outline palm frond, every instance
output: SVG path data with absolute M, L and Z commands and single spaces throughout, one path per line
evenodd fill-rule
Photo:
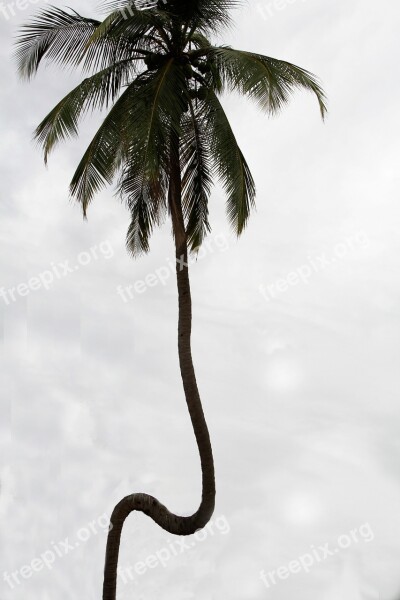
M 236 8 L 242 4 L 241 0 L 191 0 L 190 2 L 186 0 L 165 0 L 159 3 L 160 9 L 171 15 L 171 17 L 186 25 L 188 29 L 196 30 L 200 32 L 216 32 L 232 25 L 232 20 L 230 11 Z
M 140 0 L 134 1 L 130 0 L 106 0 L 101 7 L 109 11 L 118 11 L 124 15 L 137 11 L 145 13 L 152 13 L 161 18 L 165 17 L 186 26 L 187 31 L 196 29 L 200 32 L 215 32 L 224 27 L 228 27 L 232 25 L 232 20 L 230 11 L 242 5 L 242 0 Z
M 120 179 L 119 188 L 121 195 L 126 201 L 132 216 L 132 221 L 127 240 L 128 247 L 133 255 L 148 251 L 148 241 L 154 227 L 161 223 L 165 213 L 170 161 L 169 145 L 171 132 L 180 133 L 180 120 L 184 107 L 184 91 L 186 80 L 180 67 L 171 58 L 155 73 L 149 72 L 144 75 L 140 87 L 136 90 L 135 101 L 129 116 L 130 144 L 126 161 Z
M 258 102 L 262 109 L 271 114 L 277 113 L 290 99 L 295 90 L 301 88 L 314 93 L 318 101 L 322 117 L 324 118 L 327 112 L 326 97 L 319 81 L 313 74 L 299 67 L 288 62 L 253 53 L 241 51 L 226 47 L 213 48 L 211 53 L 221 73 L 221 77 L 228 88 L 237 91 L 254 99 Z
M 255 184 L 247 163 L 240 149 L 227 117 L 219 100 L 214 92 L 209 90 L 207 101 L 208 107 L 205 124 L 210 137 L 210 148 L 215 170 L 223 185 L 227 196 L 227 211 L 228 219 L 233 229 L 238 236 L 242 233 L 246 226 L 251 210 L 255 205 Z
M 131 108 L 134 101 L 135 83 L 128 87 L 117 101 L 103 122 L 86 151 L 77 168 L 70 185 L 71 196 L 75 198 L 82 206 L 84 217 L 86 217 L 88 207 L 97 192 L 107 184 L 112 182 L 118 170 L 122 165 L 128 151 L 129 141 L 127 130 L 127 125 Z
M 154 8 L 146 10 L 141 9 L 138 2 L 133 2 L 126 0 L 125 1 L 106 3 L 108 8 L 112 10 L 104 20 L 91 39 L 89 45 L 98 43 L 104 38 L 112 38 L 117 39 L 123 37 L 129 40 L 131 47 L 133 42 L 140 42 L 141 48 L 145 37 L 148 33 L 148 39 L 156 37 L 159 44 L 162 41 L 167 49 L 169 45 L 168 29 L 170 22 L 165 13 Z
M 75 12 L 68 13 L 56 7 L 51 7 L 42 11 L 29 23 L 22 26 L 16 42 L 16 56 L 18 64 L 18 69 L 21 77 L 28 79 L 35 75 L 44 57 L 50 62 L 54 62 L 64 66 L 77 64 L 86 45 L 93 33 L 100 24 L 97 20 L 86 18 Z
M 88 49 L 91 45 L 95 45 L 103 39 L 112 39 L 125 38 L 131 46 L 135 42 L 137 44 L 143 41 L 144 36 L 148 33 L 161 32 L 164 40 L 165 40 L 167 33 L 162 29 L 164 24 L 157 11 L 151 10 L 146 11 L 139 10 L 129 3 L 127 7 L 117 9 L 109 14 L 94 32 L 88 43 Z
M 147 186 L 142 180 L 141 189 L 141 194 L 135 197 L 135 201 L 131 201 L 131 222 L 127 232 L 126 243 L 128 250 L 133 257 L 148 253 L 150 249 L 150 238 L 155 226 L 160 225 L 163 221 L 166 211 L 166 205 L 164 199 L 164 194 L 160 193 L 161 189 L 165 193 L 164 185 L 155 190 Z
M 157 0 L 104 0 L 99 3 L 99 8 L 105 12 L 110 13 L 118 10 L 122 10 L 129 7 L 133 10 L 137 10 L 145 8 L 152 8 L 157 5 Z
M 108 106 L 116 98 L 122 87 L 130 81 L 134 72 L 134 66 L 132 61 L 124 61 L 113 65 L 85 80 L 60 101 L 38 127 L 35 133 L 35 138 L 43 146 L 46 163 L 49 154 L 56 144 L 68 137 L 77 136 L 79 119 L 90 109 L 101 109 Z
M 190 39 L 190 41 L 194 43 L 196 47 L 202 50 L 212 48 L 212 46 L 211 42 L 203 33 L 196 31 L 195 31 L 191 34 Z
M 212 182 L 211 171 L 211 159 L 208 144 L 208 136 L 205 128 L 204 109 L 195 107 L 191 99 L 189 114 L 185 119 L 182 126 L 183 133 L 181 141 L 181 166 L 183 174 L 182 179 L 182 200 L 189 246 L 190 250 L 194 252 L 198 250 L 207 234 L 211 231 L 209 220 L 209 210 L 208 205 Z

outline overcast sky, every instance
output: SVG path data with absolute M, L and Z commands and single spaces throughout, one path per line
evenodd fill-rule
M 399 300 L 400 226 L 398 158 L 399 117 L 398 39 L 400 7 L 395 0 L 259 0 L 236 12 L 237 27 L 225 34 L 224 43 L 294 62 L 321 76 L 329 98 L 330 115 L 323 125 L 313 96 L 299 93 L 280 117 L 269 121 L 256 107 L 234 96 L 225 99 L 225 106 L 257 182 L 257 211 L 241 241 L 231 236 L 225 217 L 223 195 L 217 187 L 210 201 L 213 230 L 207 246 L 191 270 L 194 304 L 194 357 L 215 453 L 219 496 L 212 530 L 185 549 L 143 516 L 131 516 L 124 531 L 121 561 L 122 572 L 119 599 L 229 600 L 399 600 L 400 590 Z M 14 31 L 41 3 L 28 0 L 21 10 L 4 0 L 1 15 L 1 179 L 0 272 L 1 397 L 1 599 L 100 599 L 105 542 L 104 518 L 122 496 L 137 491 L 153 493 L 172 510 L 188 514 L 197 508 L 200 496 L 199 462 L 180 383 L 176 345 L 177 299 L 174 278 L 165 274 L 174 253 L 169 224 L 155 234 L 150 255 L 134 263 L 127 255 L 124 244 L 129 214 L 108 189 L 91 206 L 87 224 L 68 197 L 68 182 L 100 118 L 85 121 L 80 139 L 59 148 L 46 169 L 31 136 L 35 126 L 80 78 L 53 68 L 43 69 L 31 85 L 17 81 L 11 48 Z M 70 0 L 69 5 L 85 14 L 96 14 L 96 2 Z M 300 568 L 271 575 L 301 557 Z M 137 284 L 156 273 L 157 286 Z M 164 563 L 155 566 L 148 557 L 158 552 Z M 18 286 L 38 277 L 32 289 Z M 16 575 L 7 584 L 2 571 Z M 136 566 L 146 559 L 154 568 Z

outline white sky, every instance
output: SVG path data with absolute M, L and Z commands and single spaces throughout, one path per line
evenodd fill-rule
M 229 235 L 221 192 L 216 188 L 211 201 L 212 230 L 208 250 L 192 269 L 194 304 L 194 356 L 215 452 L 218 481 L 217 517 L 224 515 L 231 532 L 214 526 L 214 534 L 161 566 L 120 586 L 119 598 L 272 600 L 398 600 L 400 592 L 399 375 L 399 260 L 398 150 L 399 124 L 398 38 L 400 7 L 395 1 L 303 0 L 259 1 L 236 13 L 237 28 L 226 35 L 223 42 L 295 62 L 321 76 L 329 97 L 330 116 L 323 126 L 313 97 L 299 93 L 280 118 L 269 120 L 241 98 L 228 97 L 224 103 L 257 182 L 258 209 L 240 242 Z M 31 139 L 34 127 L 78 79 L 54 68 L 42 71 L 30 86 L 17 80 L 11 57 L 12 35 L 39 3 L 32 3 L 12 16 L 11 3 L 3 2 L 1 26 L 1 286 L 8 290 L 68 260 L 71 265 L 86 261 L 88 249 L 98 245 L 98 259 L 55 281 L 50 291 L 39 289 L 8 304 L 0 297 L 2 389 L 0 514 L 2 518 L 1 599 L 100 599 L 105 535 L 99 532 L 45 569 L 11 588 L 3 580 L 3 570 L 13 573 L 68 537 L 75 545 L 81 528 L 108 512 L 124 494 L 147 490 L 174 510 L 188 513 L 196 508 L 201 494 L 199 464 L 180 385 L 176 345 L 176 293 L 173 278 L 124 303 L 116 291 L 167 265 L 174 251 L 168 225 L 154 236 L 151 255 L 133 263 L 123 247 L 129 216 L 108 189 L 91 207 L 88 223 L 83 223 L 78 207 L 68 201 L 68 183 L 99 118 L 85 122 L 80 139 L 58 149 L 46 169 Z M 121 566 L 133 565 L 172 543 L 169 537 L 141 515 L 130 518 L 124 533 Z M 325 543 L 338 549 L 338 538 L 357 529 L 358 542 L 304 571 L 266 588 L 259 571 L 272 572 Z M 95 13 L 95 3 L 70 0 L 70 6 L 86 14 Z M 366 523 L 374 535 L 372 542 L 359 532 Z

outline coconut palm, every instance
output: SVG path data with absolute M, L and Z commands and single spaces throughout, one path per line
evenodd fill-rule
M 231 10 L 240 3 L 235 0 L 166 0 L 150 3 L 122 0 L 103 3 L 107 16 L 101 21 L 51 7 L 40 12 L 20 31 L 16 51 L 21 77 L 31 79 L 44 59 L 63 67 L 78 67 L 88 76 L 52 109 L 36 130 L 36 138 L 43 148 L 45 160 L 58 143 L 77 134 L 80 118 L 93 109 L 108 109 L 107 114 L 80 162 L 71 182 L 71 195 L 79 202 L 86 217 L 89 204 L 99 190 L 116 179 L 118 193 L 126 203 L 131 217 L 126 244 L 133 257 L 148 252 L 151 234 L 169 215 L 175 244 L 177 284 L 179 300 L 178 349 L 183 387 L 199 451 L 202 471 L 202 499 L 199 509 L 191 516 L 184 517 L 173 514 L 155 498 L 145 494 L 133 494 L 121 500 L 113 512 L 107 546 L 103 596 L 104 600 L 115 600 L 119 549 L 123 523 L 132 511 L 142 511 L 170 534 L 189 535 L 206 525 L 213 513 L 215 501 L 215 482 L 212 449 L 196 380 L 191 351 L 192 308 L 188 269 L 188 253 L 197 252 L 210 229 L 208 204 L 214 176 L 221 181 L 226 193 L 228 220 L 238 236 L 246 227 L 255 198 L 255 184 L 219 98 L 226 91 L 236 91 L 257 102 L 266 113 L 273 116 L 286 104 L 295 90 L 301 87 L 315 94 L 323 117 L 326 110 L 325 97 L 318 81 L 311 73 L 285 61 L 214 44 L 211 37 L 231 24 Z

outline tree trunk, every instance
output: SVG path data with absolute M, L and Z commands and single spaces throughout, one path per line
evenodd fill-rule
M 215 500 L 215 482 L 214 465 L 210 438 L 201 403 L 192 360 L 191 345 L 192 309 L 188 265 L 188 247 L 183 215 L 181 197 L 181 176 L 179 158 L 179 139 L 174 134 L 171 145 L 171 170 L 169 196 L 169 207 L 172 219 L 177 264 L 176 268 L 179 305 L 178 345 L 180 368 L 186 400 L 200 455 L 202 474 L 202 500 L 199 508 L 192 516 L 184 517 L 173 514 L 155 498 L 146 494 L 137 493 L 126 497 L 116 506 L 111 517 L 110 530 L 108 536 L 104 576 L 103 600 L 116 600 L 118 558 L 123 524 L 131 512 L 140 511 L 152 518 L 158 525 L 171 534 L 185 536 L 193 534 L 207 524 L 214 512 Z

